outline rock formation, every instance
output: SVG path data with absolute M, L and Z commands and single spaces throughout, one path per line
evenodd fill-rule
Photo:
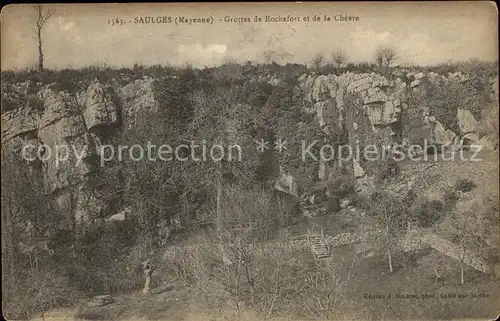
M 26 151 L 26 158 L 31 159 L 39 152 L 43 165 L 43 173 L 46 193 L 53 196 L 57 210 L 64 213 L 73 213 L 73 217 L 66 224 L 71 225 L 73 220 L 80 221 L 86 221 L 101 210 L 102 205 L 92 193 L 87 183 L 87 177 L 96 167 L 91 158 L 98 153 L 98 145 L 99 137 L 95 129 L 101 127 L 107 127 L 117 122 L 117 110 L 109 93 L 112 89 L 104 86 L 97 82 L 92 82 L 85 92 L 72 95 L 64 91 L 57 91 L 50 85 L 43 87 L 37 94 L 44 107 L 43 114 L 38 114 L 28 108 L 16 109 L 2 114 L 2 130 L 1 134 L 2 144 L 15 147 L 31 146 Z
M 34 110 L 26 106 L 2 113 L 1 140 L 4 145 L 19 151 L 26 145 L 33 146 L 25 150 L 27 159 L 33 159 L 38 152 L 44 157 L 42 169 L 47 194 L 52 196 L 59 211 L 71 214 L 71 219 L 77 221 L 87 221 L 99 215 L 103 207 L 87 182 L 89 175 L 95 171 L 102 141 L 106 135 L 133 127 L 141 111 L 156 112 L 158 105 L 153 96 L 153 79 L 145 77 L 125 85 L 121 84 L 115 79 L 112 85 L 104 85 L 96 80 L 83 90 L 73 94 L 58 90 L 54 84 L 40 87 L 35 96 L 42 102 L 43 110 Z M 298 80 L 307 112 L 314 115 L 317 123 L 327 137 L 332 139 L 342 137 L 345 141 L 340 143 L 349 145 L 353 151 L 369 145 L 377 146 L 379 153 L 398 144 L 413 144 L 424 138 L 430 142 L 446 146 L 463 143 L 467 139 L 491 149 L 496 148 L 493 138 L 480 134 L 480 120 L 469 110 L 458 108 L 455 119 L 459 129 L 448 128 L 422 104 L 409 104 L 409 98 L 426 93 L 422 87 L 425 82 L 440 84 L 452 81 L 467 82 L 468 76 L 457 73 L 445 76 L 434 73 L 408 72 L 404 81 L 399 78 L 389 80 L 375 73 L 356 74 L 348 72 L 341 75 L 325 75 L 303 74 Z M 334 180 L 341 170 L 348 170 L 357 181 L 357 191 L 370 191 L 373 186 L 376 163 L 354 157 L 346 163 L 319 161 L 317 177 L 320 181 Z M 295 195 L 301 188 L 292 175 L 281 171 L 275 187 L 281 191 Z M 9 90 L 4 94 L 6 101 L 24 102 L 31 82 L 4 87 Z M 491 95 L 498 99 L 498 82 L 491 81 Z M 43 153 L 56 152 L 56 146 L 59 153 L 66 157 L 64 161 Z

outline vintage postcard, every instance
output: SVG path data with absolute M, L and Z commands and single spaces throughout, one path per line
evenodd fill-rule
M 500 311 L 498 10 L 493 1 L 407 2 L 210 3 L 44 4 L 8 5 L 1 10 L 1 125 L 2 313 L 7 320 L 160 320 L 166 321 L 189 320 L 496 320 Z

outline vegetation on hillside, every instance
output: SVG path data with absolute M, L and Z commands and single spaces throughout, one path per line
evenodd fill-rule
M 318 55 L 310 67 L 297 64 L 228 64 L 203 69 L 137 65 L 132 68 L 91 67 L 79 69 L 2 72 L 2 113 L 26 107 L 43 113 L 43 107 L 35 93 L 49 83 L 53 89 L 74 94 L 85 90 L 94 79 L 115 89 L 148 76 L 153 81 L 152 93 L 159 109 L 154 113 L 142 109 L 133 128 L 114 131 L 105 140 L 110 145 L 177 145 L 195 141 L 208 146 L 238 144 L 243 152 L 242 161 L 201 162 L 112 160 L 88 175 L 86 183 L 105 205 L 95 223 L 85 229 L 60 225 L 75 213 L 59 213 L 51 207 L 50 196 L 44 193 L 42 169 L 20 162 L 8 149 L 2 150 L 2 210 L 3 304 L 10 318 L 25 317 L 57 307 L 72 304 L 85 295 L 125 293 L 138 290 L 143 282 L 139 264 L 147 258 L 167 256 L 163 275 L 192 290 L 192 304 L 215 315 L 229 306 L 240 313 L 249 308 L 268 318 L 288 313 L 307 318 L 342 318 L 342 309 L 357 302 L 346 297 L 349 289 L 363 286 L 373 275 L 359 267 L 356 250 L 349 248 L 336 264 L 324 265 L 303 259 L 303 253 L 288 242 L 291 228 L 302 219 L 297 199 L 274 191 L 273 184 L 281 171 L 292 175 L 304 190 L 317 188 L 318 163 L 311 161 L 304 164 L 298 157 L 302 141 L 311 142 L 315 140 L 344 145 L 347 139 L 345 130 L 325 134 L 316 123 L 313 115 L 306 113 L 304 96 L 296 79 L 305 73 L 330 74 L 378 72 L 392 79 L 397 71 L 392 53 L 383 51 L 375 63 L 353 63 L 339 50 L 327 61 Z M 451 221 L 449 234 L 464 248 L 477 250 L 484 257 L 489 257 L 496 244 L 487 237 L 493 214 L 499 211 L 492 200 L 483 209 L 453 216 L 460 193 L 472 192 L 477 186 L 471 180 L 461 180 L 443 195 L 443 201 L 404 195 L 377 193 L 368 198 L 358 196 L 352 175 L 342 172 L 324 188 L 339 203 L 340 198 L 351 197 L 353 205 L 364 211 L 371 223 L 385 233 L 375 246 L 374 273 L 397 275 L 414 271 L 409 265 L 402 268 L 405 257 L 398 249 L 398 243 L 412 224 L 425 229 L 437 229 L 443 221 Z M 425 105 L 447 129 L 457 130 L 456 109 L 469 109 L 475 117 L 494 114 L 493 102 L 489 96 L 490 78 L 496 74 L 496 64 L 472 61 L 430 67 L 412 66 L 408 69 L 442 74 L 461 72 L 470 77 L 465 83 L 432 84 L 424 79 L 423 97 L 411 97 L 409 106 Z M 182 238 L 172 234 L 166 245 L 159 231 L 163 222 L 169 222 L 177 216 L 187 228 Z M 380 187 L 402 171 L 395 163 L 387 162 L 374 169 Z M 279 154 L 271 148 L 265 153 L 255 153 L 255 140 L 266 137 L 272 147 L 279 139 L 286 139 L 288 149 Z M 127 207 L 133 215 L 123 222 L 104 223 L 103 219 Z M 498 124 L 489 123 L 486 130 L 498 133 Z M 460 262 L 461 283 L 464 282 L 465 264 Z M 183 156 L 200 151 L 188 146 Z M 402 317 L 402 311 L 393 311 L 393 317 Z M 209 222 L 203 230 L 198 224 Z M 185 243 L 193 243 L 199 247 L 189 247 Z

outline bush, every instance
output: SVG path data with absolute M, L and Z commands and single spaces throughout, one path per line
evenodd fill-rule
M 106 293 L 127 292 L 138 288 L 142 280 L 142 276 L 136 274 L 136 272 L 131 266 L 139 264 L 138 259 L 146 259 L 130 256 L 136 243 L 135 225 L 130 221 L 123 221 L 101 226 L 90 226 L 87 231 L 83 231 L 74 241 L 62 241 L 65 243 L 73 242 L 79 253 L 74 260 L 68 262 L 67 258 L 73 255 L 71 249 L 64 251 L 60 249 L 57 255 L 61 261 L 65 261 L 64 266 L 73 288 L 89 293 Z
M 281 200 L 265 189 L 244 187 L 236 185 L 231 185 L 223 188 L 221 198 L 221 217 L 222 223 L 226 228 L 237 227 L 252 222 L 254 227 L 252 233 L 246 236 L 256 240 L 263 240 L 275 237 L 280 230 L 294 221 L 294 212 L 287 210 L 284 200 Z M 233 235 L 233 232 L 228 233 Z
M 401 170 L 399 166 L 395 160 L 391 157 L 389 157 L 379 165 L 377 172 L 377 179 L 380 183 L 388 179 L 395 177 L 399 174 Z
M 476 185 L 472 180 L 466 179 L 461 179 L 457 181 L 455 185 L 455 190 L 463 192 L 468 192 L 475 188 L 476 186 Z
M 20 105 L 20 104 L 8 99 L 2 95 L 1 98 L 1 113 L 2 113 L 17 109 L 23 106 Z
M 412 205 L 416 199 L 417 197 L 417 196 L 416 192 L 412 189 L 408 191 L 407 194 L 403 200 L 403 203 L 407 205 L 408 207 Z
M 329 188 L 332 194 L 339 197 L 344 197 L 355 192 L 355 183 L 354 178 L 346 174 L 344 174 L 339 177 L 329 184 Z
M 444 199 L 445 205 L 449 208 L 450 208 L 454 207 L 456 203 L 459 198 L 459 196 L 454 189 L 450 189 L 446 191 L 444 195 Z
M 427 78 L 424 78 L 422 83 L 426 93 L 422 97 L 422 105 L 428 106 L 430 115 L 435 116 L 438 121 L 446 128 L 456 132 L 460 132 L 458 124 L 457 109 L 464 109 L 470 111 L 475 119 L 480 119 L 482 111 L 485 105 L 488 105 L 491 101 L 488 86 L 484 83 L 487 79 L 468 74 L 471 79 L 465 82 L 450 81 L 439 84 L 430 82 Z
M 38 97 L 34 96 L 29 96 L 28 101 L 28 106 L 32 109 L 39 113 L 43 113 L 44 109 L 44 107 L 43 103 Z
M 164 256 L 167 261 L 166 268 L 167 266 L 166 273 L 167 274 L 173 275 L 176 281 L 184 286 L 189 286 L 193 284 L 197 281 L 197 271 L 200 267 L 198 264 L 202 263 L 198 259 L 199 254 L 196 249 L 193 250 L 186 246 L 173 246 L 168 249 Z
M 340 198 L 337 196 L 332 196 L 327 198 L 327 210 L 330 212 L 338 212 L 341 208 L 340 202 Z
M 21 283 L 13 284 L 9 282 L 3 282 L 2 304 L 4 316 L 8 319 L 29 318 L 38 313 L 45 312 L 57 307 L 70 305 L 76 302 L 78 296 L 78 292 L 74 290 L 65 274 L 58 271 L 53 270 L 51 271 L 43 271 L 39 273 L 30 273 L 19 277 Z
M 188 69 L 176 78 L 171 78 L 169 77 L 157 79 L 153 84 L 153 91 L 154 99 L 157 101 L 163 115 L 169 116 L 168 117 L 163 118 L 170 123 L 168 125 L 178 128 L 186 125 L 191 121 L 194 114 L 194 108 L 192 103 L 189 98 L 189 93 L 191 93 L 199 87 L 194 71 Z
M 370 207 L 370 201 L 366 196 L 359 194 L 355 194 L 355 195 L 351 197 L 351 205 L 359 209 L 365 210 L 365 211 L 369 209 Z
M 26 95 L 23 91 L 23 89 L 18 86 L 13 85 L 8 83 L 2 83 L 1 88 L 1 111 L 2 113 L 16 109 L 25 107 L 27 103 Z
M 424 200 L 419 203 L 414 210 L 413 215 L 414 222 L 420 227 L 427 228 L 432 226 L 439 221 L 442 217 L 445 207 L 444 203 L 439 200 Z

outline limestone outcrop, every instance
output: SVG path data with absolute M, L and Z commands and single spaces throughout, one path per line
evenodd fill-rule
M 105 136 L 132 128 L 137 124 L 142 112 L 154 112 L 158 110 L 158 104 L 153 93 L 154 78 L 144 77 L 125 84 L 116 78 L 107 86 L 94 79 L 85 89 L 73 93 L 58 89 L 57 84 L 43 86 L 38 83 L 2 84 L 2 101 L 11 104 L 16 103 L 17 108 L 1 114 L 1 143 L 17 151 L 28 144 L 32 147 L 25 150 L 27 159 L 34 159 L 37 153 L 44 157 L 42 169 L 47 193 L 52 195 L 58 209 L 64 212 L 72 213 L 73 219 L 84 221 L 98 215 L 102 210 L 102 205 L 88 184 L 88 176 L 100 166 L 95 161 Z M 426 139 L 430 143 L 446 146 L 460 145 L 470 141 L 489 149 L 497 148 L 496 140 L 482 133 L 482 121 L 468 109 L 458 108 L 456 112 L 456 128 L 448 128 L 449 124 L 432 114 L 429 106 L 409 101 L 415 96 L 425 94 L 425 84 L 463 83 L 469 81 L 469 77 L 460 73 L 450 74 L 446 76 L 435 73 L 401 71 L 390 79 L 374 73 L 357 74 L 349 72 L 339 75 L 326 75 L 304 74 L 298 78 L 298 86 L 303 95 L 305 111 L 315 116 L 316 122 L 328 139 L 350 146 L 352 151 L 372 145 L 381 153 L 399 144 L 411 145 Z M 354 158 L 347 162 L 319 160 L 317 178 L 321 181 L 333 180 L 342 172 L 348 171 L 357 181 L 356 191 L 369 191 L 373 186 L 378 163 Z M 281 170 L 275 188 L 294 195 L 302 188 L 292 175 Z M 274 74 L 261 78 L 256 77 L 255 81 L 267 81 L 277 87 L 282 82 Z M 498 98 L 498 80 L 492 79 L 488 86 L 491 96 Z M 26 102 L 35 97 L 44 108 L 34 108 Z M 65 153 L 63 161 L 46 153 Z M 237 136 L 239 132 L 233 128 L 232 133 Z
M 110 126 L 116 124 L 118 120 L 117 108 L 114 103 L 109 88 L 105 87 L 98 82 L 94 82 L 87 88 L 85 109 L 83 115 L 87 129 L 91 131 L 98 126 Z
M 99 214 L 102 206 L 88 186 L 87 176 L 95 170 L 96 164 L 91 160 L 98 152 L 98 144 L 100 132 L 94 130 L 98 128 L 109 129 L 118 122 L 118 111 L 112 100 L 112 89 L 94 81 L 88 87 L 86 91 L 71 94 L 65 91 L 56 90 L 55 85 L 48 85 L 41 88 L 37 93 L 37 97 L 43 106 L 43 113 L 39 113 L 29 108 L 21 108 L 6 112 L 2 114 L 2 129 L 1 133 L 2 143 L 19 152 L 23 147 L 27 161 L 37 157 L 43 164 L 42 169 L 46 194 L 52 195 L 54 201 L 55 209 L 63 213 L 73 213 L 71 220 L 82 221 L 88 221 L 91 217 Z
M 348 143 L 353 149 L 370 145 L 376 146 L 379 151 L 399 145 L 421 144 L 425 139 L 429 145 L 435 144 L 447 148 L 461 148 L 465 138 L 470 142 L 483 145 L 483 149 L 494 149 L 496 145 L 491 137 L 479 134 L 480 122 L 469 109 L 457 108 L 456 121 L 459 131 L 455 128 L 449 128 L 434 115 L 430 114 L 429 107 L 421 104 L 409 106 L 408 101 L 416 95 L 425 95 L 424 82 L 439 86 L 449 82 L 458 83 L 469 82 L 470 77 L 459 72 L 450 73 L 446 76 L 431 72 L 402 72 L 400 76 L 405 76 L 405 82 L 400 78 L 389 80 L 382 76 L 374 73 L 368 74 L 355 74 L 348 72 L 341 75 L 303 75 L 298 79 L 306 102 L 306 111 L 315 115 L 318 124 L 328 136 L 343 135 L 348 136 Z M 349 167 L 358 182 L 358 189 L 370 190 L 373 170 L 376 165 L 354 159 Z M 326 162 L 320 162 L 318 178 L 322 180 L 333 179 L 328 173 L 333 173 L 337 171 L 329 170 Z M 491 83 L 491 94 L 498 96 L 498 85 L 495 78 Z

